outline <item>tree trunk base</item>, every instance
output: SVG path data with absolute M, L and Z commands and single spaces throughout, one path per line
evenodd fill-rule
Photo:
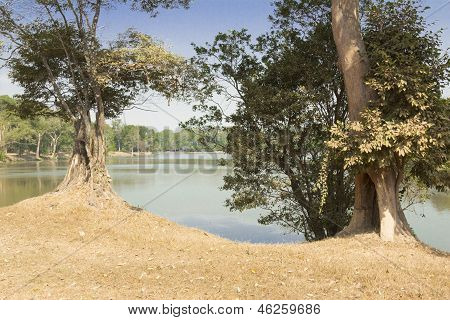
M 76 134 L 72 156 L 70 160 L 68 170 L 64 179 L 58 187 L 56 191 L 61 192 L 73 191 L 78 192 L 82 191 L 88 195 L 92 195 L 105 198 L 116 197 L 111 185 L 111 179 L 107 171 L 106 164 L 106 152 L 104 142 L 103 128 L 97 123 L 92 131 L 89 117 L 83 117 L 74 123 Z
M 377 232 L 383 241 L 393 241 L 398 237 L 402 238 L 406 237 L 411 238 L 415 238 L 413 233 L 400 206 L 398 190 L 398 180 L 394 171 L 390 168 L 382 168 L 368 173 L 362 173 L 356 176 L 355 183 L 355 202 L 354 211 L 349 225 L 340 232 L 337 236 L 349 236 L 362 233 Z
M 362 173 L 356 176 L 355 181 L 355 197 L 354 210 L 349 225 L 344 228 L 338 235 L 341 236 L 345 236 L 370 232 L 377 232 L 379 229 L 379 223 L 375 187 L 368 174 Z
M 380 237 L 386 241 L 393 241 L 396 236 L 412 236 L 412 232 L 401 207 L 399 197 L 399 182 L 398 175 L 392 167 L 384 167 L 375 170 L 371 170 L 369 174 L 375 186 L 380 219 Z
M 117 197 L 111 186 L 111 179 L 103 162 L 100 163 L 91 158 L 85 157 L 79 154 L 74 154 L 70 161 L 67 173 L 64 179 L 57 188 L 55 192 L 69 192 L 71 191 L 79 193 L 81 192 L 94 197 L 101 197 L 106 199 L 110 198 Z

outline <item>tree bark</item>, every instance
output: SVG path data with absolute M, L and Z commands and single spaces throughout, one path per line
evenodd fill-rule
M 397 234 L 411 234 L 400 205 L 398 189 L 401 181 L 401 175 L 396 175 L 392 166 L 366 172 L 360 172 L 355 179 L 355 199 L 353 215 L 349 225 L 341 232 L 347 234 L 375 230 L 379 230 L 382 239 L 392 241 Z M 350 121 L 360 121 L 361 113 L 367 107 L 369 102 L 376 97 L 376 93 L 364 83 L 369 70 L 369 61 L 362 35 L 359 19 L 359 0 L 332 0 L 332 24 L 333 34 L 339 58 L 339 63 L 344 80 L 347 95 Z
M 73 152 L 69 163 L 69 167 L 66 175 L 63 181 L 58 187 L 58 191 L 64 191 L 68 189 L 74 188 L 78 189 L 87 187 L 88 191 L 93 191 L 100 195 L 107 193 L 112 193 L 111 183 L 111 179 L 107 171 L 106 164 L 106 151 L 104 145 L 104 118 L 97 117 L 97 122 L 92 124 L 87 113 L 74 123 L 75 133 Z
M 410 228 L 400 206 L 399 195 L 399 184 L 400 180 L 398 174 L 390 167 L 385 167 L 370 171 L 370 176 L 375 185 L 378 206 L 380 218 L 380 237 L 384 240 L 389 241 L 393 241 L 396 235 L 412 235 Z
M 370 88 L 365 85 L 365 78 L 369 69 L 369 63 L 361 31 L 359 19 L 359 0 L 332 0 L 332 23 L 333 35 L 338 53 L 339 59 L 339 63 L 344 80 L 347 95 L 350 121 L 359 121 L 362 112 L 371 98 L 374 94 Z M 349 225 L 343 231 L 343 233 L 353 233 L 374 230 L 377 226 L 373 224 L 376 214 L 374 205 L 375 188 L 369 176 L 365 173 L 359 173 L 355 179 L 355 199 L 353 215 Z
M 359 18 L 359 0 L 332 0 L 332 23 L 333 35 L 338 53 L 339 59 L 339 63 L 344 79 L 345 87 L 348 101 L 350 121 L 359 121 L 361 116 L 361 112 L 365 109 L 369 101 L 375 97 L 375 92 L 364 83 L 369 70 L 369 63 L 367 54 L 362 36 Z
M 342 234 L 350 234 L 363 232 L 376 231 L 379 229 L 379 221 L 376 201 L 376 191 L 373 183 L 368 174 L 360 173 L 355 178 L 355 197 L 352 217 L 348 226 L 342 230 Z

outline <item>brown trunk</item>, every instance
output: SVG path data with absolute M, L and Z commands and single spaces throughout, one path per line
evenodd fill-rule
M 39 160 L 40 160 L 40 151 L 41 137 L 41 133 L 38 133 L 37 148 L 36 146 L 35 158 Z
M 378 221 L 379 221 L 376 203 L 376 194 L 375 187 L 369 176 L 364 173 L 356 175 L 355 182 L 355 197 L 353 213 L 349 224 L 342 232 L 342 234 L 349 234 L 372 231 L 377 230 L 379 225 Z
M 391 166 L 385 168 L 359 173 L 355 179 L 355 199 L 353 216 L 349 225 L 342 232 L 346 234 L 379 229 L 381 238 L 385 240 L 392 241 L 397 234 L 405 234 L 410 235 L 411 233 L 400 205 L 398 189 L 402 178 Z M 359 19 L 359 0 L 332 0 L 332 22 L 333 34 L 339 58 L 339 62 L 345 85 L 348 101 L 350 121 L 359 121 L 363 110 L 367 107 L 370 100 L 377 96 L 375 92 L 365 84 L 365 79 L 369 70 L 369 63 L 361 31 Z
M 400 206 L 399 195 L 399 184 L 400 180 L 396 172 L 390 167 L 386 167 L 370 171 L 370 176 L 375 185 L 377 196 L 377 200 L 380 217 L 380 235 L 383 240 L 389 241 L 393 241 L 396 235 L 412 235 L 411 231 Z
M 370 99 L 374 94 L 370 88 L 365 85 L 365 78 L 369 69 L 369 65 L 364 43 L 362 38 L 358 14 L 359 4 L 359 0 L 332 0 L 332 22 L 333 34 L 339 58 L 339 63 L 344 80 L 348 101 L 350 121 L 358 121 L 362 112 Z M 355 179 L 355 198 L 354 209 L 351 221 L 348 227 L 344 229 L 343 233 L 352 233 L 373 230 L 377 228 L 376 221 L 377 211 L 376 213 L 374 204 L 375 194 L 375 188 L 369 176 L 365 173 L 359 173 Z
M 361 113 L 366 107 L 368 103 L 375 95 L 372 89 L 365 84 L 365 79 L 369 70 L 369 62 L 361 32 L 359 17 L 359 0 L 332 0 L 332 23 L 333 35 L 338 53 L 339 59 L 339 63 L 344 80 L 348 101 L 350 121 L 360 121 Z
M 75 122 L 75 131 L 76 135 L 74 141 L 73 153 L 69 163 L 68 171 L 65 178 L 58 188 L 58 191 L 63 191 L 72 188 L 87 188 L 99 194 L 112 192 L 111 185 L 111 181 L 106 168 L 104 140 L 103 127 L 103 122 L 98 119 L 96 124 L 92 125 L 88 115 L 84 115 L 83 117 Z

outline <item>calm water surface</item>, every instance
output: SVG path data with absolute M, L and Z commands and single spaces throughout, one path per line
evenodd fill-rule
M 212 160 L 225 156 L 197 153 L 198 154 L 164 153 L 138 158 L 118 158 L 109 160 L 108 168 L 113 180 L 113 188 L 120 196 L 133 205 L 143 207 L 150 211 L 186 226 L 196 227 L 232 240 L 266 243 L 296 242 L 305 240 L 302 236 L 290 233 L 277 226 L 265 226 L 258 224 L 257 219 L 261 211 L 249 210 L 243 213 L 230 212 L 224 205 L 224 201 L 231 193 L 219 189 L 222 184 L 222 178 L 230 168 L 219 166 Z M 24 199 L 52 191 L 64 177 L 66 170 L 66 162 L 21 162 L 12 164 L 0 165 L 0 206 L 10 205 Z M 423 204 L 419 204 L 407 213 L 407 218 L 414 230 L 423 241 L 439 249 L 450 251 L 450 237 L 448 233 L 450 226 L 450 194 L 437 194 Z

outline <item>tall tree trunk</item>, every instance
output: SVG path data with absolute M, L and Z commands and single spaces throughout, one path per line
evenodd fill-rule
M 369 69 L 369 65 L 364 43 L 362 38 L 358 12 L 359 10 L 359 0 L 332 0 L 332 26 L 334 38 L 339 57 L 340 68 L 343 75 L 348 101 L 349 115 L 350 121 L 359 121 L 361 114 L 370 99 L 374 94 L 370 88 L 366 86 L 364 81 Z M 359 173 L 355 179 L 355 198 L 353 215 L 349 225 L 344 229 L 343 233 L 352 233 L 372 230 L 378 227 L 373 224 L 374 218 L 377 214 L 374 206 L 375 188 L 369 176 L 365 173 Z
M 40 157 L 40 153 L 41 137 L 42 137 L 41 133 L 38 133 L 37 148 L 36 146 L 35 158 L 39 160 L 41 159 Z
M 92 124 L 88 113 L 87 113 L 74 123 L 75 133 L 73 152 L 69 163 L 69 167 L 65 178 L 58 188 L 58 192 L 72 188 L 86 188 L 95 192 L 99 195 L 112 192 L 111 184 L 111 180 L 106 168 L 106 161 L 104 141 L 104 117 L 97 117 L 97 122 Z
M 57 149 L 58 144 L 59 136 L 56 135 L 51 137 L 52 141 L 52 148 L 51 159 L 54 159 L 56 155 Z
M 398 191 L 400 180 L 395 175 L 395 171 L 392 167 L 388 167 L 369 172 L 360 172 L 355 179 L 355 199 L 353 215 L 349 226 L 342 231 L 346 234 L 379 229 L 382 239 L 392 241 L 396 234 L 410 234 L 404 215 L 401 211 Z M 376 97 L 375 92 L 364 83 L 369 70 L 369 61 L 362 36 L 359 18 L 359 0 L 332 0 L 332 22 L 333 34 L 339 58 L 340 67 L 343 74 L 348 101 L 350 121 L 360 121 L 361 112 L 366 108 L 370 100 Z

